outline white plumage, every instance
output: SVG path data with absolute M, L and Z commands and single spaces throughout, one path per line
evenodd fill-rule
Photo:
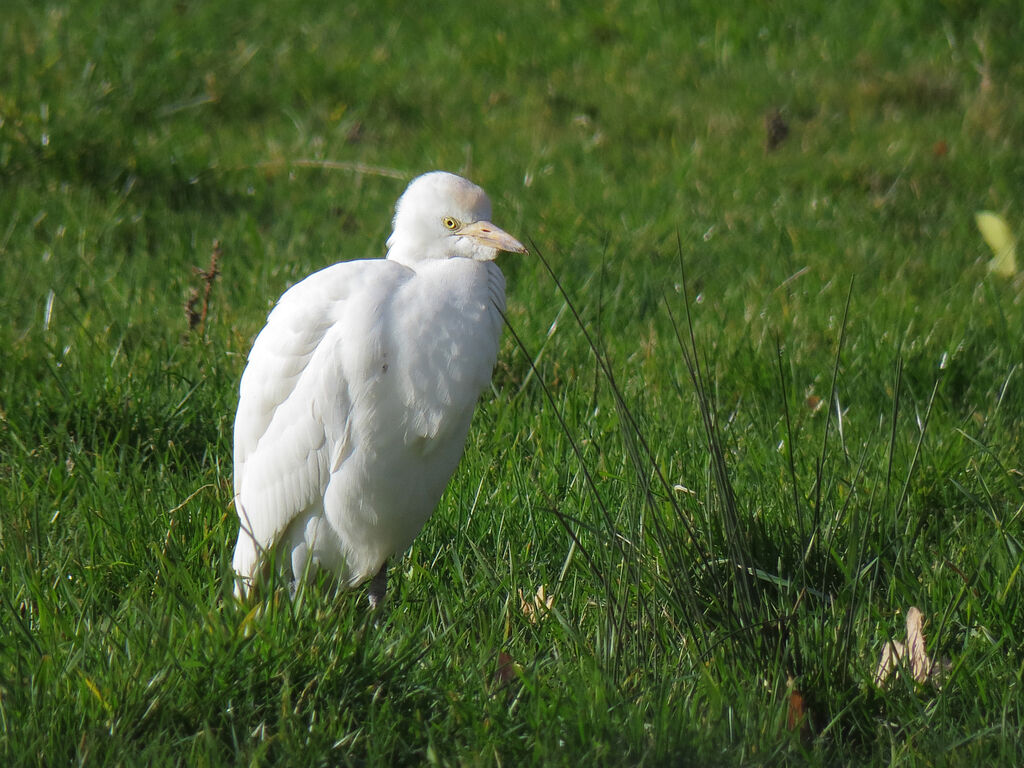
M 273 560 L 285 576 L 297 582 L 316 566 L 328 569 L 344 584 L 352 587 L 375 575 L 369 597 L 374 605 L 384 597 L 387 558 L 407 549 L 434 509 L 462 454 L 476 401 L 490 380 L 497 354 L 504 307 L 504 279 L 494 260 L 499 251 L 526 252 L 518 241 L 489 222 L 492 207 L 483 189 L 456 175 L 436 171 L 416 178 L 398 201 L 386 258 L 337 263 L 302 280 L 283 295 L 253 345 L 242 379 L 235 425 L 235 505 L 241 524 L 233 560 L 239 594 L 246 594 L 262 565 Z

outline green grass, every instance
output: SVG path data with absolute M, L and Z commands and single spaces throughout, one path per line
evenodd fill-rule
M 460 4 L 291 2 L 12 2 L 0 27 L 0 649 L 0 760 L 6 765 L 783 764 L 1018 765 L 1024 762 L 1024 606 L 1022 600 L 1024 365 L 1022 282 L 991 277 L 973 212 L 992 208 L 1024 234 L 1024 22 L 1014 2 L 746 3 Z M 506 332 L 492 393 L 483 398 L 463 461 L 433 519 L 393 573 L 388 615 L 378 627 L 365 612 L 365 595 L 312 588 L 294 603 L 276 593 L 254 607 L 231 600 L 231 425 L 244 357 L 274 298 L 302 276 L 337 259 L 380 255 L 402 179 L 317 165 L 323 161 L 395 170 L 405 178 L 436 167 L 466 173 L 491 192 L 497 221 L 549 261 L 565 296 L 538 257 L 505 256 L 510 321 L 526 351 Z M 925 613 L 929 654 L 953 663 L 940 689 L 900 677 L 881 690 L 871 684 L 876 663 L 913 604 Z M 183 306 L 217 238 L 224 249 L 204 333 L 189 329 Z M 519 602 L 542 584 L 555 600 L 546 620 L 529 622 Z M 791 131 L 776 151 L 765 151 L 765 114 L 779 108 Z M 805 699 L 808 729 L 786 728 L 791 688 Z

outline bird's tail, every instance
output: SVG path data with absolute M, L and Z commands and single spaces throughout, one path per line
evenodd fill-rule
M 259 556 L 259 546 L 246 525 L 246 517 L 239 508 L 241 522 L 233 558 L 233 569 L 235 573 L 235 586 L 234 593 L 236 598 L 241 600 L 247 597 L 252 587 Z

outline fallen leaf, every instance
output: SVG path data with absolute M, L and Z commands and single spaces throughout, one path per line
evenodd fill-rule
M 544 618 L 553 606 L 553 596 L 547 596 L 544 584 L 538 587 L 534 596 L 528 600 L 524 595 L 521 589 L 519 591 L 522 612 L 531 623 L 535 623 Z
M 929 682 L 938 686 L 942 678 L 951 667 L 951 663 L 945 659 L 933 662 L 927 655 L 925 639 L 922 629 L 924 618 L 923 613 L 916 607 L 912 606 L 907 610 L 906 625 L 906 644 L 895 640 L 886 643 L 874 676 L 874 684 L 879 688 L 885 683 L 901 661 L 909 664 L 912 676 L 915 681 L 922 684 Z
M 802 722 L 805 716 L 803 697 L 797 690 L 793 690 L 790 694 L 787 715 L 787 729 L 792 731 Z
M 906 623 L 907 631 L 907 643 L 913 677 L 917 682 L 922 683 L 928 680 L 932 673 L 932 664 L 927 654 L 925 640 L 922 630 L 923 620 L 923 614 L 919 609 L 913 607 L 908 610 Z
M 994 253 L 994 258 L 988 263 L 988 270 L 1004 277 L 1010 277 L 1016 274 L 1017 268 L 1014 237 L 1009 226 L 1001 216 L 989 211 L 982 211 L 975 214 L 977 226 L 984 239 Z
M 787 708 L 787 715 L 786 726 L 789 731 L 798 731 L 802 739 L 806 741 L 810 739 L 810 719 L 804 698 L 800 692 L 795 688 L 793 679 L 790 677 L 788 681 L 789 693 Z
M 511 656 L 505 652 L 500 652 L 498 658 L 498 666 L 494 676 L 497 683 L 501 685 L 507 685 L 516 679 L 518 668 Z

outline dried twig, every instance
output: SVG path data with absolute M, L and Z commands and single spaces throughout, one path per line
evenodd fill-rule
M 785 141 L 789 134 L 789 124 L 785 119 L 780 109 L 774 108 L 766 114 L 764 119 L 765 129 L 765 148 L 766 152 L 771 152 L 775 150 Z
M 190 292 L 185 308 L 189 329 L 198 332 L 200 336 L 205 336 L 205 327 L 209 306 L 209 301 L 213 285 L 220 273 L 219 268 L 219 260 L 222 253 L 220 240 L 216 239 L 213 244 L 209 266 L 206 271 L 194 266 L 194 273 L 201 278 L 203 285 L 201 296 L 199 288 L 193 288 Z M 197 308 L 201 300 L 201 307 Z

